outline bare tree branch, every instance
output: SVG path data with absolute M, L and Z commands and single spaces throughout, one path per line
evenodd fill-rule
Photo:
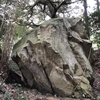
M 31 14 L 32 17 L 33 13 L 33 9 L 35 6 L 41 4 L 39 5 L 44 5 L 44 8 L 41 10 L 44 12 L 46 8 L 47 5 L 49 9 L 49 11 L 51 15 L 50 17 L 53 18 L 57 17 L 56 16 L 56 14 L 58 10 L 62 5 L 66 5 L 74 3 L 80 1 L 78 0 L 77 0 L 73 2 L 68 2 L 64 0 L 65 1 L 60 2 L 58 1 L 54 2 L 50 0 L 38 0 L 31 6 L 29 6 Z M 59 4 L 60 5 L 56 6 L 57 2 Z

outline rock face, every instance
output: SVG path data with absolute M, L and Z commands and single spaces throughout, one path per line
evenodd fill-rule
M 84 94 L 88 94 L 90 97 L 92 94 L 92 89 L 90 83 L 90 79 L 92 79 L 92 75 L 93 73 L 92 68 L 90 64 L 91 52 L 91 42 L 89 41 L 84 28 L 82 20 L 77 18 L 75 19 L 67 19 L 58 18 L 50 20 L 42 24 L 37 28 L 32 31 L 28 34 L 23 37 L 18 43 L 16 43 L 13 49 L 13 53 L 12 56 L 13 60 L 17 63 L 22 73 L 24 80 L 25 83 L 29 86 L 33 88 L 37 88 L 40 91 L 45 92 L 54 93 L 61 96 L 69 96 L 73 95 L 79 97 L 83 95 Z

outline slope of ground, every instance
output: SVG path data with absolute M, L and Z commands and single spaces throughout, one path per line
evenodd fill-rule
M 94 94 L 95 98 L 99 98 L 97 99 L 100 100 L 100 49 L 99 49 L 95 51 L 95 63 L 93 68 L 94 72 L 94 77 L 95 79 L 93 89 L 94 87 Z

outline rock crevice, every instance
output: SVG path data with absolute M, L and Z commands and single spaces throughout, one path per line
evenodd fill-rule
M 90 84 L 88 79 L 91 79 L 93 73 L 90 61 L 87 56 L 89 51 L 91 48 L 91 42 L 89 41 L 84 28 L 82 20 L 77 18 L 75 19 L 67 19 L 58 18 L 47 21 L 40 26 L 23 37 L 19 42 L 14 45 L 12 57 L 13 59 L 18 65 L 21 70 L 21 71 L 26 82 L 30 87 L 34 87 L 38 89 L 40 91 L 45 92 L 54 93 L 61 96 L 71 96 L 72 94 L 78 97 L 82 96 L 82 94 L 92 95 L 92 88 Z M 92 54 L 91 52 L 90 57 Z

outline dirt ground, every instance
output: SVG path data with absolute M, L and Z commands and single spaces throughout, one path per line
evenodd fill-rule
M 100 94 L 100 49 L 96 51 L 95 54 L 95 63 L 93 67 L 94 74 L 94 78 L 95 78 L 93 87 L 94 93 L 94 97 L 97 98 L 98 96 L 99 100 L 100 100 L 100 96 L 99 98 Z
M 90 99 L 83 98 L 79 99 L 64 97 L 57 97 L 56 95 L 46 94 L 44 95 L 37 91 L 38 90 L 33 89 L 23 88 L 20 86 L 19 87 L 17 83 L 17 85 L 7 84 L 4 83 L 3 86 L 3 90 L 1 91 L 0 92 L 0 100 L 92 100 Z M 4 91 L 4 94 L 3 92 Z

